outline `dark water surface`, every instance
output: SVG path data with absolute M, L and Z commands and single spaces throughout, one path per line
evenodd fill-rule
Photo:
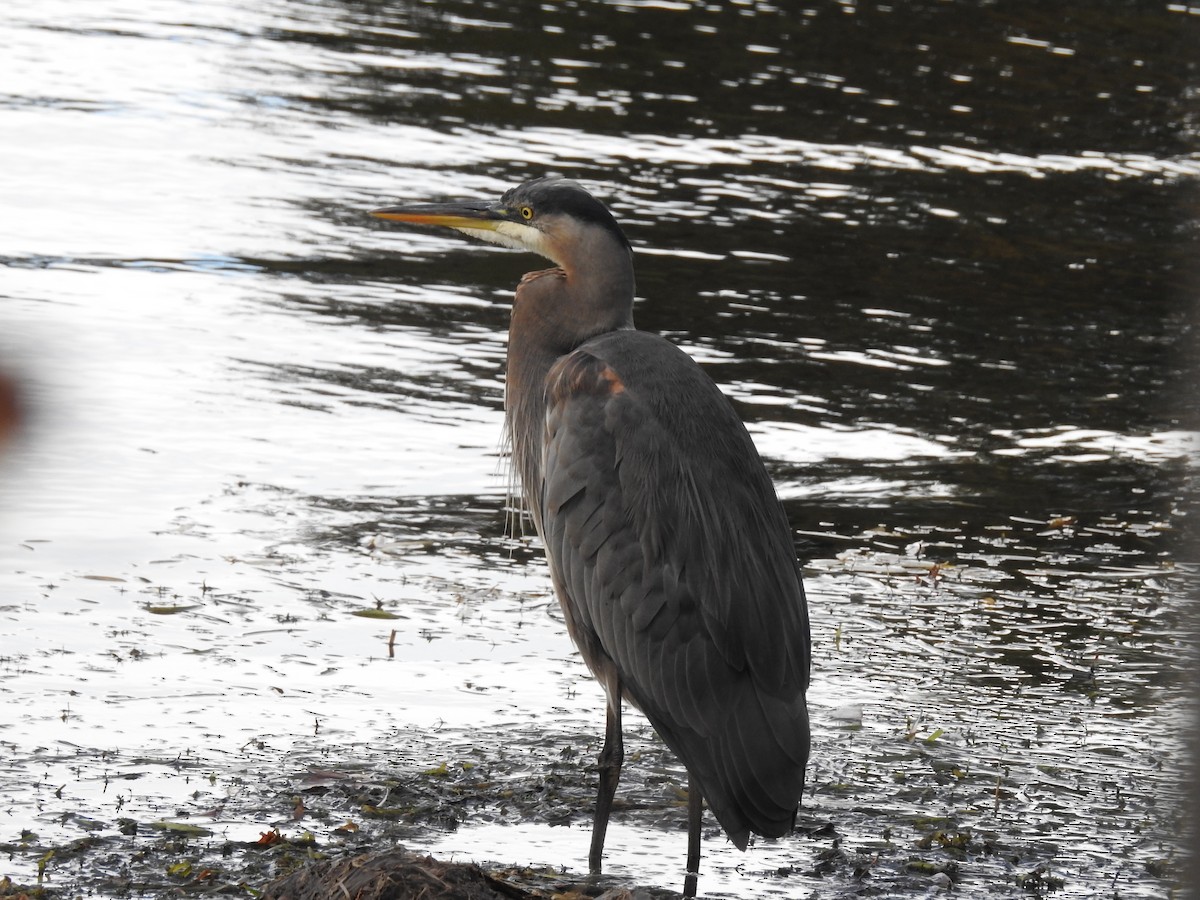
M 511 288 L 539 260 L 443 234 L 389 230 L 364 212 L 390 202 L 490 195 L 547 171 L 579 178 L 612 207 L 636 247 L 639 327 L 667 334 L 703 363 L 744 415 L 784 498 L 806 569 L 814 627 L 813 762 L 797 834 L 738 854 L 714 829 L 706 838 L 702 890 L 713 896 L 968 896 L 1165 896 L 1178 879 L 1184 589 L 1195 558 L 1183 540 L 1197 412 L 1192 329 L 1196 283 L 1199 7 L 1180 4 L 622 2 L 212 3 L 39 0 L 7 7 L 0 76 L 0 368 L 20 383 L 28 420 L 0 471 L 0 875 L 31 883 L 49 850 L 48 886 L 110 896 L 266 878 L 223 850 L 275 827 L 293 841 L 308 832 L 331 854 L 403 842 L 447 856 L 585 870 L 590 774 L 602 731 L 602 698 L 564 637 L 536 542 L 506 536 L 506 466 L 500 452 L 504 350 Z M 684 851 L 681 775 L 643 721 L 635 733 L 607 868 L 622 883 L 677 887 Z M 427 799 L 391 817 L 369 814 L 403 786 L 433 780 Z M 164 845 L 164 821 L 202 824 L 210 834 Z M 157 865 L 185 858 L 218 871 L 207 879 Z

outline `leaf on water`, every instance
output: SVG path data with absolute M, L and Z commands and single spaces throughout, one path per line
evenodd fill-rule
M 192 869 L 192 865 L 190 861 L 185 860 L 168 866 L 167 871 L 169 875 L 184 878 L 188 877 L 191 873 Z
M 160 830 L 180 835 L 196 837 L 209 836 L 213 834 L 211 830 L 195 825 L 187 823 L 183 823 L 162 820 L 151 823 L 151 827 Z
M 368 804 L 361 807 L 362 813 L 369 817 L 383 818 L 387 819 L 394 818 L 399 818 L 408 815 L 410 810 L 404 808 L 382 807 L 373 806 Z
M 441 777 L 449 775 L 448 765 L 445 761 L 438 766 L 424 771 L 423 774 L 429 776 Z
M 925 739 L 925 744 L 931 744 L 937 741 L 938 739 L 944 732 L 943 728 L 937 728 L 927 737 Z
M 376 608 L 364 609 L 351 611 L 351 615 L 367 618 L 388 620 L 401 618 L 402 617 L 392 612 Z
M 919 816 L 913 819 L 912 824 L 917 828 L 931 827 L 936 828 L 953 824 L 953 820 L 947 816 Z
M 147 605 L 143 607 L 147 612 L 157 615 L 171 615 L 198 608 L 198 605 Z

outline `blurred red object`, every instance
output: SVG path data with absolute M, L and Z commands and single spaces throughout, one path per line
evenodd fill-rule
M 17 433 L 22 417 L 22 409 L 17 382 L 7 375 L 0 374 L 0 449 Z

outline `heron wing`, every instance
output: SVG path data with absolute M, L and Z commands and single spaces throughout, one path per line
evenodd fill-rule
M 617 670 L 625 697 L 639 707 L 685 765 L 732 841 L 744 849 L 750 831 L 776 837 L 790 829 L 801 793 L 809 740 L 805 699 L 809 665 L 809 631 L 806 606 L 790 530 L 769 477 L 739 417 L 715 385 L 689 357 L 664 339 L 636 331 L 620 331 L 593 339 L 557 362 L 549 374 L 540 509 L 546 552 L 573 639 L 594 672 Z

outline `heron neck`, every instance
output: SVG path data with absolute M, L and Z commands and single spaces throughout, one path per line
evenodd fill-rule
M 506 422 L 514 463 L 526 504 L 540 533 L 541 525 L 537 499 L 540 494 L 542 441 L 545 428 L 547 374 L 557 360 L 593 337 L 614 331 L 633 328 L 632 310 L 635 286 L 631 261 L 627 267 L 605 267 L 605 278 L 581 278 L 576 270 L 556 268 L 530 273 L 523 277 L 516 291 L 509 332 L 505 396 Z

